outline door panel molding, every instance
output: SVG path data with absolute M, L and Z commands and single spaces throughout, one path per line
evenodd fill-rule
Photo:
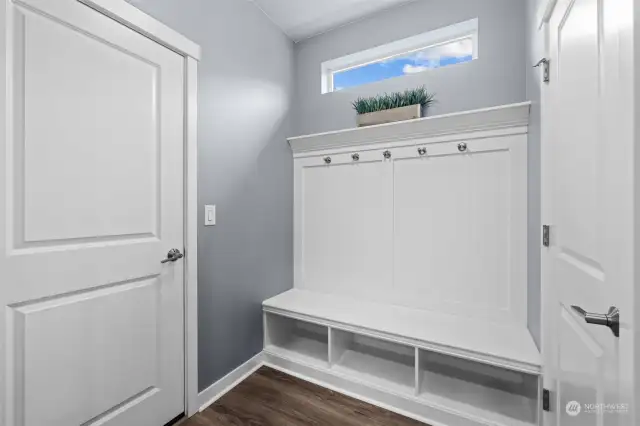
M 91 424 L 91 419 L 101 418 L 144 393 L 155 390 L 159 392 L 161 384 L 158 377 L 158 361 L 155 355 L 155 349 L 161 337 L 159 311 L 161 285 L 157 276 L 95 290 L 84 291 L 78 294 L 58 296 L 50 300 L 26 302 L 15 309 L 15 337 L 20 344 L 16 346 L 16 353 L 15 388 L 23 390 L 23 399 L 15 398 L 20 411 L 16 413 L 25 426 L 46 424 Z M 113 341 L 124 335 L 131 344 L 114 347 Z M 84 389 L 100 388 L 103 396 L 99 399 Z M 86 342 L 101 341 L 102 350 L 98 351 Z M 48 358 L 45 365 L 39 360 L 45 352 Z M 102 366 L 98 375 L 93 370 L 94 364 Z M 70 374 L 79 369 L 93 374 Z M 114 318 L 111 312 L 119 312 Z M 71 353 L 65 348 L 73 348 Z M 66 389 L 62 393 L 56 389 Z

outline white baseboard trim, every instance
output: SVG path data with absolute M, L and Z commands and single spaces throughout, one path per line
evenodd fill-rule
M 200 407 L 200 412 L 207 408 L 215 402 L 264 365 L 263 360 L 264 356 L 262 351 L 213 384 L 203 391 L 198 394 L 198 403 Z

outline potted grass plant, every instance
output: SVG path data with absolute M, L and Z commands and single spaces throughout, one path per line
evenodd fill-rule
M 426 88 L 423 86 L 418 88 L 401 92 L 380 95 L 368 98 L 359 98 L 352 104 L 357 113 L 357 121 L 358 127 L 368 126 L 385 123 L 408 120 L 418 118 L 425 116 L 428 109 L 435 101 L 434 95 L 427 92 Z

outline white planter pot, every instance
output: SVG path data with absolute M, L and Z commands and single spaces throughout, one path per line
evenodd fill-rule
M 422 108 L 420 104 L 392 109 L 357 115 L 357 123 L 358 127 L 368 126 L 386 123 L 409 120 L 419 118 L 422 116 Z

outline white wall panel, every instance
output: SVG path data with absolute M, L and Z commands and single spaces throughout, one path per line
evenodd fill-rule
M 512 286 L 525 286 L 525 281 L 512 276 L 512 260 L 523 253 L 512 246 L 512 218 L 527 198 L 513 191 L 512 163 L 516 160 L 510 147 L 519 145 L 516 140 L 503 138 L 467 141 L 467 152 L 460 153 L 455 142 L 430 147 L 428 156 L 418 158 L 414 155 L 396 160 L 394 166 L 394 275 L 393 290 L 388 296 L 394 303 L 405 306 L 450 312 L 498 320 L 519 317 L 521 307 L 513 297 Z
M 302 174 L 302 230 L 304 237 L 302 254 L 304 275 L 302 286 L 308 290 L 332 293 L 339 293 L 359 297 L 365 290 L 370 297 L 385 297 L 392 277 L 392 229 L 390 225 L 392 220 L 392 167 L 390 163 L 380 161 L 356 163 L 342 162 L 335 158 L 332 165 L 304 167 Z

